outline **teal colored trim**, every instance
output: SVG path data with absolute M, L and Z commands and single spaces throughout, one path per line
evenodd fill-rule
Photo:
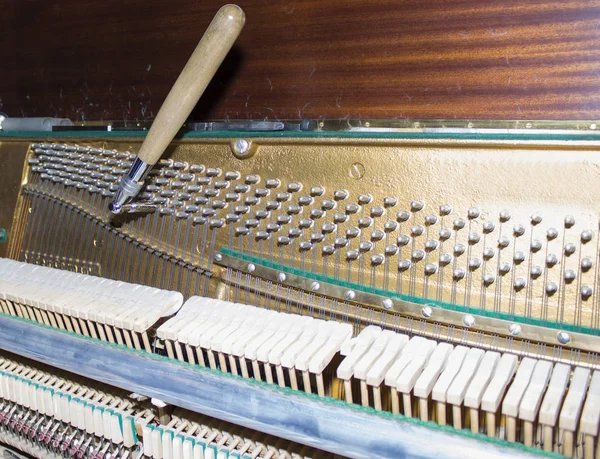
M 82 336 L 66 330 L 58 329 L 26 319 L 5 314 L 0 311 L 0 316 L 43 328 L 57 333 L 61 333 L 94 343 L 95 345 L 111 347 L 118 350 L 142 356 L 158 361 L 182 366 L 200 372 L 205 372 L 223 378 L 227 378 L 270 390 L 278 391 L 284 394 L 313 400 L 350 410 L 354 410 L 372 415 L 394 420 L 404 423 L 420 426 L 500 446 L 545 457 L 557 459 L 564 459 L 562 455 L 551 453 L 538 449 L 496 438 L 492 438 L 479 434 L 473 434 L 470 430 L 464 429 L 458 430 L 450 426 L 442 426 L 432 421 L 423 421 L 417 418 L 408 418 L 401 414 L 396 415 L 390 412 L 378 411 L 373 408 L 347 403 L 329 396 L 321 397 L 316 394 L 309 394 L 286 387 L 282 388 L 277 385 L 233 375 L 228 373 L 176 360 L 172 360 L 165 356 L 132 349 L 122 345 L 102 341 L 94 338 Z
M 469 140 L 494 140 L 567 141 L 571 140 L 584 141 L 600 141 L 600 134 L 580 133 L 559 134 L 545 133 L 537 134 L 532 132 L 531 134 L 479 133 L 411 132 L 382 132 L 328 131 L 264 131 L 184 131 L 177 134 L 176 139 L 201 139 L 258 138 L 293 138 L 304 139 L 308 138 L 355 139 L 446 139 Z M 55 132 L 41 131 L 14 131 L 8 132 L 0 131 L 0 140 L 13 138 L 42 139 L 109 139 L 132 138 L 144 138 L 148 131 L 133 130 L 131 131 L 120 130 L 116 131 L 59 131 Z
M 114 413 L 117 417 L 119 425 L 119 428 L 121 432 L 121 436 L 123 433 L 123 418 L 122 413 L 118 412 L 117 412 L 115 413 Z
M 444 302 L 401 294 L 391 291 L 370 287 L 352 282 L 348 282 L 319 274 L 290 267 L 251 255 L 242 254 L 225 247 L 221 249 L 221 253 L 268 268 L 334 285 L 353 290 L 408 302 L 420 305 L 427 305 L 464 313 L 522 323 L 524 324 L 580 333 L 596 336 L 600 336 L 600 329 L 569 324 L 561 324 L 551 321 L 486 310 Z

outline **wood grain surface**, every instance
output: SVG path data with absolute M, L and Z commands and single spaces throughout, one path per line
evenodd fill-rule
M 242 119 L 329 118 L 600 119 L 600 1 L 450 0 L 239 0 L 247 15 L 246 28 L 193 113 L 193 119 L 219 118 Z M 2 41 L 0 48 L 0 110 L 12 116 L 57 116 L 80 120 L 151 120 L 222 1 L 212 0 L 60 0 L 0 0 L 0 26 Z

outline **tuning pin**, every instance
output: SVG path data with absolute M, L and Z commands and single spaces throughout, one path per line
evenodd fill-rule
M 371 208 L 370 212 L 370 216 L 373 218 L 377 218 L 382 216 L 385 212 L 384 208 L 380 206 L 376 206 L 376 207 Z
M 424 207 L 424 202 L 422 201 L 412 201 L 410 205 L 413 212 L 417 212 L 423 209 Z
M 453 225 L 455 230 L 459 230 L 465 227 L 466 223 L 464 219 L 462 218 L 458 218 L 454 220 Z
M 373 222 L 372 218 L 368 217 L 363 217 L 358 220 L 358 224 L 359 228 L 366 228 L 370 227 L 373 223 Z
M 336 224 L 340 224 L 344 223 L 348 220 L 348 216 L 346 214 L 342 213 L 341 213 L 334 214 L 333 219 L 333 220 Z
M 371 262 L 372 266 L 377 266 L 382 265 L 385 259 L 383 255 L 379 254 L 376 254 L 371 256 Z
M 593 235 L 592 231 L 588 230 L 584 230 L 581 234 L 581 240 L 584 244 L 591 241 L 593 237 Z
M 361 233 L 361 231 L 359 228 L 353 227 L 352 228 L 348 228 L 346 231 L 346 237 L 349 239 L 353 239 L 359 237 Z
M 515 237 L 519 237 L 523 235 L 525 232 L 525 227 L 522 225 L 518 224 L 513 227 L 513 233 Z
M 467 214 L 469 219 L 474 219 L 480 216 L 480 210 L 477 208 L 472 208 L 468 210 Z
M 424 268 L 425 275 L 432 275 L 436 273 L 438 269 L 438 266 L 434 263 L 427 263 Z
M 358 250 L 349 250 L 346 254 L 347 261 L 348 260 L 357 260 L 360 254 Z
M 351 215 L 355 214 L 360 210 L 360 206 L 359 206 L 356 204 L 347 204 L 345 207 L 345 212 L 347 215 Z
M 405 246 L 409 244 L 411 239 L 410 238 L 408 235 L 399 235 L 397 239 L 397 244 L 400 246 Z
M 441 254 L 439 258 L 440 264 L 440 265 L 444 266 L 448 265 L 452 262 L 453 258 L 451 254 L 447 253 L 443 253 L 445 254 Z
M 454 247 L 454 252 L 455 256 L 459 256 L 463 254 L 466 250 L 466 247 L 462 244 L 456 244 Z
M 370 204 L 372 202 L 373 198 L 370 194 L 362 194 L 358 196 L 358 203 L 362 206 Z
M 409 269 L 411 265 L 412 264 L 410 260 L 406 259 L 405 259 L 398 261 L 398 270 L 401 272 L 403 272 Z
M 408 221 L 410 218 L 410 214 L 408 211 L 402 210 L 404 211 L 399 211 L 396 215 L 397 220 L 400 224 L 401 223 Z
M 456 268 L 453 272 L 453 279 L 457 281 L 462 279 L 465 277 L 466 273 L 464 269 L 462 268 Z
M 567 269 L 566 271 L 565 269 L 564 276 L 565 282 L 568 284 L 574 281 L 576 277 L 576 273 L 572 270 L 571 269 Z
M 546 258 L 546 262 L 547 266 L 552 267 L 558 262 L 558 260 L 557 256 L 553 254 L 549 254 Z
M 371 233 L 371 240 L 372 242 L 376 242 L 380 241 L 385 237 L 385 233 L 381 230 L 376 230 L 372 232 Z
M 281 183 L 279 179 L 275 178 L 271 178 L 273 179 L 266 179 L 265 182 L 265 187 L 269 189 L 274 189 L 280 187 Z
M 471 258 L 470 260 L 469 258 L 468 265 L 469 269 L 473 271 L 477 269 L 481 266 L 482 262 L 479 258 Z
M 564 252 L 567 257 L 575 253 L 576 249 L 576 248 L 575 244 L 571 243 L 569 243 L 565 245 Z
M 448 228 L 442 228 L 439 233 L 439 238 L 442 240 L 449 240 L 452 235 L 452 230 Z
M 419 249 L 412 252 L 411 256 L 413 260 L 418 261 L 422 260 L 425 256 L 425 252 L 424 251 Z
M 495 279 L 495 276 L 491 274 L 484 274 L 482 278 L 484 285 L 488 286 L 494 283 Z
M 348 239 L 341 237 L 339 237 L 334 240 L 334 246 L 339 249 L 340 248 L 345 247 L 348 243 Z
M 438 241 L 433 239 L 426 241 L 424 245 L 426 250 L 426 251 L 430 252 L 434 250 L 438 247 Z
M 423 234 L 424 230 L 423 226 L 419 225 L 415 225 L 411 227 L 411 235 L 414 237 L 419 236 Z
M 501 275 L 505 275 L 509 273 L 510 272 L 512 267 L 510 263 L 506 262 L 504 262 L 500 265 L 499 270 L 499 271 Z
M 441 205 L 439 209 L 439 214 L 442 216 L 446 216 L 451 214 L 452 210 L 452 206 L 448 204 L 444 204 L 446 205 Z
M 398 228 L 398 223 L 394 221 L 387 221 L 384 225 L 384 230 L 386 233 L 390 233 L 394 231 Z
M 425 223 L 427 226 L 431 226 L 435 224 L 437 222 L 438 218 L 435 214 L 430 214 L 425 217 Z
M 573 216 L 569 215 L 567 215 L 564 220 L 564 224 L 565 228 L 570 228 L 575 225 L 575 220 Z
M 398 246 L 394 245 L 388 245 L 384 248 L 384 252 L 387 257 L 389 257 L 393 256 L 397 254 L 399 250 Z
M 558 231 L 554 228 L 549 228 L 546 232 L 546 236 L 548 240 L 552 240 L 556 238 L 558 235 Z
M 296 193 L 302 190 L 302 184 L 297 182 L 291 182 L 293 183 L 289 183 L 287 187 L 287 191 L 290 193 Z
M 396 206 L 398 202 L 397 198 L 393 197 L 385 197 L 384 200 L 384 207 L 389 208 L 394 207 Z
M 480 236 L 479 234 L 475 232 L 471 232 L 468 236 L 468 241 L 470 245 L 472 245 L 477 244 L 480 240 Z
M 334 198 L 337 202 L 338 201 L 344 200 L 348 198 L 349 194 L 347 190 L 336 190 L 334 193 Z
M 558 286 L 556 282 L 552 281 L 550 281 L 546 286 L 546 292 L 549 296 L 555 294 L 558 290 Z
M 508 222 L 511 218 L 511 216 L 510 212 L 509 212 L 505 210 L 505 211 L 500 212 L 499 216 L 499 220 L 504 223 L 504 222 Z

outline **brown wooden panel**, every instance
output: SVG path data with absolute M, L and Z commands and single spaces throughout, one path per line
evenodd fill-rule
M 247 27 L 194 113 L 194 118 L 404 118 L 569 119 L 600 118 L 600 5 L 599 1 L 439 0 L 319 0 L 238 0 L 247 13 Z M 153 118 L 168 90 L 222 0 L 104 0 L 100 1 L 78 0 L 0 0 L 0 28 L 3 40 L 0 49 L 0 110 L 14 116 L 65 116 L 79 120 Z

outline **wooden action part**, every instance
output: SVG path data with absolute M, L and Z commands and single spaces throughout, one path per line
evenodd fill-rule
M 230 4 L 222 7 L 217 13 L 204 34 L 172 88 L 160 109 L 138 153 L 139 158 L 149 165 L 155 164 L 188 117 L 242 30 L 245 22 L 245 15 L 242 9 L 236 5 Z

